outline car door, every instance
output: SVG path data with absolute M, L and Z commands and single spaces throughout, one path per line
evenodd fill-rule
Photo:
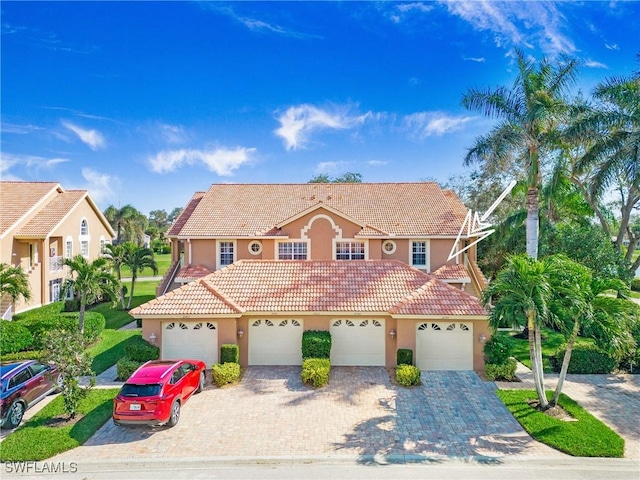
M 39 390 L 39 381 L 37 378 L 33 378 L 31 372 L 28 368 L 24 368 L 15 374 L 11 379 L 8 387 L 17 391 L 17 397 L 21 398 L 26 402 L 28 407 L 36 398 L 40 397 Z
M 45 365 L 41 363 L 34 363 L 28 367 L 32 376 L 30 382 L 33 386 L 34 390 L 34 398 L 37 398 L 49 392 L 54 386 L 53 382 L 49 373 L 49 368 Z
M 185 391 L 185 379 L 184 372 L 179 366 L 172 374 L 171 378 L 168 385 L 172 393 L 171 396 L 175 397 L 179 397 L 183 399 L 188 396 Z
M 198 386 L 199 378 L 197 367 L 192 364 L 188 363 L 184 363 L 179 367 L 182 371 L 184 376 L 182 380 L 184 384 L 183 390 L 183 394 L 184 398 L 188 397 L 195 391 Z

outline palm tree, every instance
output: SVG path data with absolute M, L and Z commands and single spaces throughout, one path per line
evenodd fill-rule
M 127 246 L 131 244 L 125 243 L 120 244 L 105 244 L 105 258 L 107 258 L 111 261 L 113 268 L 116 272 L 116 277 L 120 283 L 119 290 L 119 295 L 123 311 L 126 307 L 125 303 L 124 290 L 121 282 L 122 278 L 121 271 L 122 266 L 126 264 Z
M 81 255 L 76 255 L 75 257 L 63 259 L 63 265 L 69 267 L 69 277 L 64 281 L 63 288 L 63 292 L 75 291 L 80 297 L 79 326 L 80 333 L 84 331 L 84 316 L 87 304 L 95 302 L 105 295 L 109 296 L 115 305 L 117 301 L 118 289 L 120 285 L 118 279 L 114 277 L 110 270 L 109 259 L 100 257 L 89 263 L 87 259 Z
M 28 278 L 22 268 L 3 263 L 0 263 L 0 299 L 8 294 L 14 304 L 20 297 L 27 301 L 31 299 L 31 292 Z
M 138 244 L 142 243 L 144 234 L 148 224 L 147 218 L 139 211 L 131 205 L 128 204 L 120 208 L 110 205 L 103 213 L 111 225 L 116 231 L 116 243 L 120 243 L 123 241 L 130 241 Z
M 548 402 L 545 395 L 542 365 L 542 352 L 540 339 L 534 339 L 539 334 L 541 324 L 548 324 L 553 319 L 549 307 L 553 295 L 553 291 L 549 282 L 548 272 L 551 267 L 549 260 L 537 260 L 525 255 L 514 255 L 508 257 L 503 268 L 483 293 L 483 304 L 489 306 L 493 300 L 489 319 L 490 325 L 496 330 L 501 323 L 507 322 L 513 326 L 527 326 L 529 334 L 529 352 L 536 391 L 541 409 L 548 409 Z
M 146 268 L 151 268 L 154 274 L 157 274 L 158 268 L 154 259 L 154 255 L 151 249 L 130 244 L 128 244 L 126 250 L 124 263 L 131 269 L 131 289 L 127 306 L 127 309 L 131 308 L 131 304 L 134 293 L 135 282 L 139 272 Z

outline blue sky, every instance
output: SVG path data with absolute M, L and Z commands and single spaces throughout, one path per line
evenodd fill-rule
M 369 182 L 442 180 L 464 171 L 462 160 L 474 138 L 490 129 L 491 121 L 460 106 L 461 95 L 470 87 L 511 85 L 514 77 L 513 48 L 518 47 L 534 59 L 568 54 L 582 61 L 577 89 L 589 92 L 596 82 L 608 76 L 627 75 L 640 67 L 635 56 L 640 49 L 640 2 L 342 2 L 3 2 L 1 6 L 1 141 L 2 159 L 0 170 L 3 180 L 58 181 L 66 188 L 87 188 L 100 207 L 130 203 L 148 215 L 149 210 L 183 206 L 194 191 L 207 189 L 211 183 L 305 182 L 318 173 L 358 172 Z

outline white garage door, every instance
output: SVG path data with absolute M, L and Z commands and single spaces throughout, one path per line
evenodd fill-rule
M 162 359 L 172 360 L 175 359 L 192 359 L 201 360 L 205 362 L 208 368 L 218 361 L 218 331 L 216 322 L 175 321 L 177 322 L 163 322 L 162 349 Z
M 250 321 L 249 336 L 249 365 L 302 365 L 302 355 L 301 351 L 303 327 L 302 320 L 288 319 L 283 320 L 277 319 L 262 319 Z
M 422 370 L 473 370 L 473 324 L 461 322 L 426 322 L 418 325 L 416 335 L 416 365 Z
M 385 366 L 385 346 L 384 319 L 340 319 L 331 321 L 330 332 L 332 337 L 331 364 L 337 366 Z

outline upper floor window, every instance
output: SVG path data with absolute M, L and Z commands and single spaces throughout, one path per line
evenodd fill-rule
M 88 224 L 86 219 L 82 219 L 80 229 L 80 235 L 88 235 L 89 233 L 88 228 Z
M 307 260 L 307 242 L 282 242 L 278 244 L 278 260 Z
M 65 258 L 72 258 L 73 256 L 73 244 L 72 240 L 66 240 L 65 253 Z
M 81 255 L 85 257 L 88 257 L 89 255 L 89 242 L 85 240 L 81 241 Z
M 413 266 L 423 267 L 427 267 L 427 241 L 412 241 L 412 256 L 411 258 Z
M 336 260 L 365 260 L 365 246 L 363 242 L 336 242 Z
M 234 261 L 234 242 L 219 242 L 219 263 L 220 267 L 232 264 Z

